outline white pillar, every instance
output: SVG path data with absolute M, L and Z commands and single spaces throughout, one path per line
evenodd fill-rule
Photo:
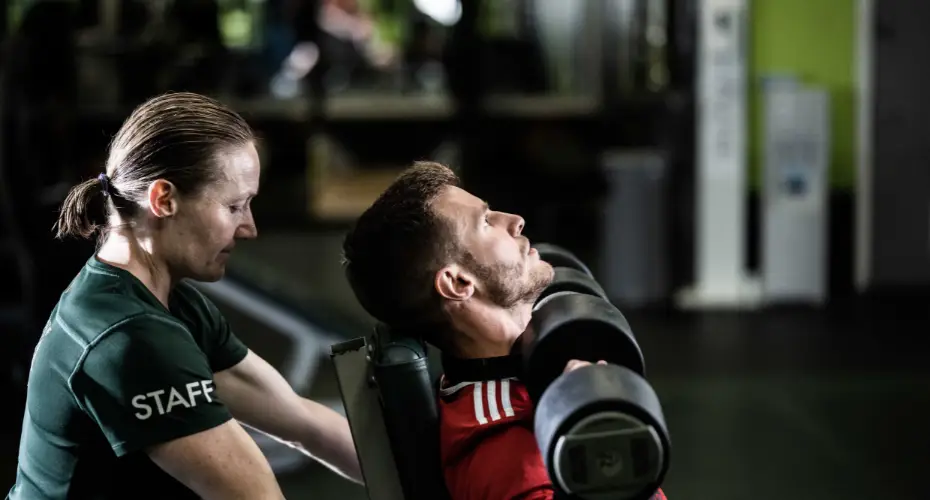
M 864 292 L 870 284 L 871 278 L 872 203 L 873 109 L 873 90 L 875 7 L 875 0 L 857 0 L 856 56 L 854 68 L 857 85 L 857 132 L 856 139 L 857 145 L 855 197 L 855 263 L 854 278 L 857 291 Z
M 747 68 L 748 64 L 749 0 L 703 0 L 699 3 L 698 36 L 696 133 L 697 139 L 695 229 L 695 282 L 693 288 L 684 291 L 678 298 L 683 307 L 737 307 L 755 304 L 758 300 L 758 286 L 750 282 L 746 275 L 745 252 L 747 209 Z

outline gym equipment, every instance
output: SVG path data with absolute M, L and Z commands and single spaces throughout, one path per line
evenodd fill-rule
M 564 292 L 570 292 L 591 295 L 606 299 L 607 295 L 599 283 L 590 276 L 576 269 L 564 267 L 555 267 L 553 280 L 550 284 L 537 299 L 536 306 L 549 297 Z
M 354 439 L 362 472 L 370 500 L 437 499 L 449 499 L 440 465 L 438 405 L 436 395 L 438 386 L 430 372 L 427 345 L 413 336 L 397 335 L 380 324 L 371 335 L 332 345 L 332 357 L 346 414 Z
M 561 267 L 574 269 L 583 273 L 593 278 L 593 275 L 589 268 L 576 256 L 571 252 L 557 245 L 546 243 L 539 243 L 532 246 L 539 254 L 541 260 L 548 262 L 555 268 Z
M 660 486 L 668 469 L 670 443 L 658 397 L 646 381 L 634 372 L 619 365 L 595 365 L 577 369 L 560 377 L 550 386 L 536 405 L 535 434 L 552 482 L 556 487 L 576 498 L 605 500 L 650 498 Z
M 551 298 L 534 312 L 528 329 L 523 335 L 521 345 L 528 390 L 534 401 L 538 401 L 544 390 L 563 373 L 566 365 L 570 360 L 576 359 L 594 362 L 601 360 L 626 367 L 641 376 L 645 374 L 645 363 L 640 349 L 626 319 L 619 310 L 603 298 L 579 293 L 566 293 Z
M 670 440 L 658 397 L 643 376 L 645 372 L 644 359 L 629 324 L 621 312 L 602 296 L 562 290 L 549 295 L 536 305 L 530 324 L 522 338 L 519 347 L 524 363 L 524 379 L 531 397 L 536 402 L 535 435 L 550 477 L 557 489 L 572 498 L 593 499 L 646 499 L 660 486 L 669 466 Z M 603 360 L 607 365 L 593 365 L 564 373 L 565 365 L 573 359 L 595 362 Z

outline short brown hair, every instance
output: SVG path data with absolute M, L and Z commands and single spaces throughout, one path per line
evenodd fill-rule
M 111 143 L 106 166 L 106 180 L 90 179 L 73 187 L 63 203 L 57 225 L 57 236 L 88 238 L 106 228 L 110 212 L 115 212 L 124 218 L 131 218 L 144 202 L 149 185 L 155 180 L 163 179 L 172 183 L 181 194 L 195 194 L 217 178 L 216 156 L 226 148 L 247 144 L 256 140 L 253 131 L 241 116 L 213 99 L 195 93 L 179 92 L 162 95 L 148 100 L 133 111 L 123 124 Z
M 348 280 L 361 305 L 378 320 L 392 327 L 425 333 L 425 329 L 438 327 L 444 323 L 438 296 L 432 286 L 433 276 L 457 250 L 450 223 L 434 212 L 430 205 L 446 187 L 460 185 L 459 179 L 450 168 L 434 162 L 417 162 L 399 176 L 359 218 L 344 240 L 343 249 L 343 262 Z

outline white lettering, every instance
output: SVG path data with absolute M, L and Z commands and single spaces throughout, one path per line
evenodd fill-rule
M 212 397 L 208 394 L 214 392 L 213 385 L 213 380 L 205 380 L 200 382 L 203 388 L 203 392 L 207 399 L 208 403 L 212 403 L 213 401 Z
M 171 412 L 173 407 L 178 405 L 182 405 L 186 408 L 190 408 L 193 403 L 189 404 L 183 397 L 179 391 L 175 388 L 171 388 L 171 390 L 167 407 L 166 412 Z
M 156 402 L 157 409 L 159 414 L 162 415 L 165 413 L 161 400 L 161 395 L 165 393 L 165 390 L 160 390 L 152 392 L 146 394 L 147 397 L 154 397 Z
M 191 405 L 196 405 L 195 396 L 198 395 L 203 394 L 202 391 L 196 389 L 202 384 L 199 382 L 194 382 L 186 384 L 187 391 Z
M 152 409 L 150 405 L 144 403 L 146 396 L 144 395 L 137 395 L 132 398 L 132 406 L 139 409 L 143 411 L 135 413 L 136 418 L 140 420 L 145 420 L 151 417 L 152 413 Z
M 209 394 L 215 391 L 213 380 L 203 380 L 201 381 L 193 382 L 177 387 L 171 387 L 134 396 L 131 401 L 133 407 L 141 411 L 135 412 L 135 417 L 140 420 L 149 419 L 156 411 L 160 415 L 164 415 L 173 411 L 179 406 L 186 408 L 192 408 L 197 406 L 198 402 L 197 396 L 201 396 L 209 403 L 213 403 L 214 399 Z M 167 394 L 167 407 L 162 396 Z

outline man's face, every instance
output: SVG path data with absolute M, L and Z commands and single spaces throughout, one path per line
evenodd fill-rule
M 436 213 L 452 223 L 453 232 L 460 249 L 464 251 L 466 257 L 460 265 L 474 276 L 476 293 L 484 295 L 487 300 L 501 308 L 510 308 L 522 303 L 532 303 L 553 279 L 553 269 L 549 264 L 541 260 L 536 250 L 531 248 L 529 240 L 521 234 L 524 226 L 524 221 L 521 216 L 490 210 L 485 202 L 462 189 L 450 185 L 437 197 L 432 206 Z
M 222 153 L 218 156 L 219 180 L 206 187 L 199 195 L 179 199 L 177 214 L 166 221 L 166 226 L 162 229 L 164 254 L 168 255 L 173 274 L 201 281 L 216 281 L 223 277 L 228 259 L 236 241 L 240 239 L 252 239 L 258 234 L 251 211 L 250 202 L 258 192 L 260 173 L 259 159 L 254 145 L 248 144 Z

